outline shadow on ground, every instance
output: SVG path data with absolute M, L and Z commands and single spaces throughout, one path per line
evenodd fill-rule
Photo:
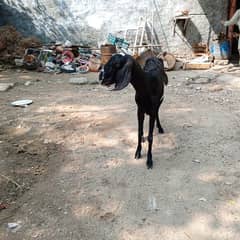
M 216 105 L 209 105 L 199 99 L 203 96 L 197 95 L 191 101 L 187 101 L 187 94 L 177 94 L 176 90 L 186 91 L 186 86 L 179 86 L 177 90 L 171 88 L 167 90 L 167 97 L 161 111 L 162 124 L 165 128 L 166 134 L 160 136 L 155 132 L 153 149 L 154 163 L 153 171 L 145 168 L 146 142 L 143 149 L 143 158 L 137 161 L 133 158 L 137 140 L 137 131 L 134 93 L 131 87 L 119 93 L 109 92 L 98 86 L 75 86 L 66 84 L 62 79 L 54 82 L 38 82 L 27 89 L 22 85 L 0 99 L 8 102 L 17 94 L 34 98 L 34 105 L 25 109 L 14 109 L 5 103 L 3 110 L 0 139 L 6 141 L 4 149 L 13 154 L 6 156 L 6 161 L 29 161 L 29 159 L 14 158 L 14 153 L 23 141 L 28 154 L 32 153 L 31 158 L 34 163 L 44 158 L 47 163 L 45 167 L 51 164 L 51 171 L 47 171 L 16 203 L 17 208 L 1 211 L 0 216 L 1 221 L 0 236 L 4 239 L 105 239 L 167 239 L 199 239 L 203 240 L 216 239 L 239 239 L 239 179 L 240 175 L 239 164 L 239 138 L 236 129 L 236 119 L 226 106 L 216 110 Z M 21 221 L 22 226 L 16 234 L 6 229 L 6 222 Z M 16 166 L 16 170 L 13 174 L 23 168 Z M 24 154 L 16 152 L 17 156 Z M 35 150 L 40 154 L 34 155 Z M 47 155 L 50 149 L 51 154 Z

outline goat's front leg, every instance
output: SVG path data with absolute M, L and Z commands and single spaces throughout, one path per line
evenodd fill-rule
M 153 132 L 155 120 L 156 116 L 154 115 L 150 115 L 149 126 L 148 143 L 147 161 L 146 163 L 148 168 L 148 169 L 152 168 L 153 164 L 152 157 L 152 150 L 153 136 Z
M 137 159 L 141 158 L 142 143 L 143 133 L 144 116 L 144 112 L 142 111 L 138 108 L 137 116 L 138 118 L 138 143 L 135 155 L 135 159 Z

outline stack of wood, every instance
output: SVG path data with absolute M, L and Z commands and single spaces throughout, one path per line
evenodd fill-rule
M 196 43 L 198 44 L 194 44 L 192 48 L 194 56 L 200 56 L 209 55 L 209 49 L 207 44 L 203 43 Z

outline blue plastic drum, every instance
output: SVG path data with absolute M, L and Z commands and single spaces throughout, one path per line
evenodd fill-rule
M 217 42 L 213 42 L 210 48 L 210 52 L 215 58 L 216 59 L 228 59 L 230 55 L 230 44 L 228 40 L 224 40 L 226 41 Z

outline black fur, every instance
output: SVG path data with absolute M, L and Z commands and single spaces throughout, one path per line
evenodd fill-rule
M 162 60 L 155 57 L 152 57 L 147 60 L 143 69 L 140 66 L 130 55 L 124 55 L 117 54 L 112 56 L 108 63 L 104 66 L 104 70 L 100 76 L 101 80 L 102 80 L 101 84 L 107 86 L 114 85 L 114 90 L 121 90 L 127 86 L 130 82 L 136 90 L 135 100 L 137 105 L 138 127 L 138 143 L 135 155 L 137 159 L 141 157 L 141 153 L 142 147 L 141 143 L 143 138 L 143 131 L 144 115 L 146 114 L 150 116 L 149 127 L 148 141 L 147 166 L 148 168 L 152 168 L 153 164 L 152 159 L 152 153 L 153 131 L 156 120 L 159 133 L 165 133 L 160 123 L 158 114 L 160 106 L 163 101 L 164 91 L 164 85 L 168 85 L 168 78 L 164 70 L 164 66 Z

